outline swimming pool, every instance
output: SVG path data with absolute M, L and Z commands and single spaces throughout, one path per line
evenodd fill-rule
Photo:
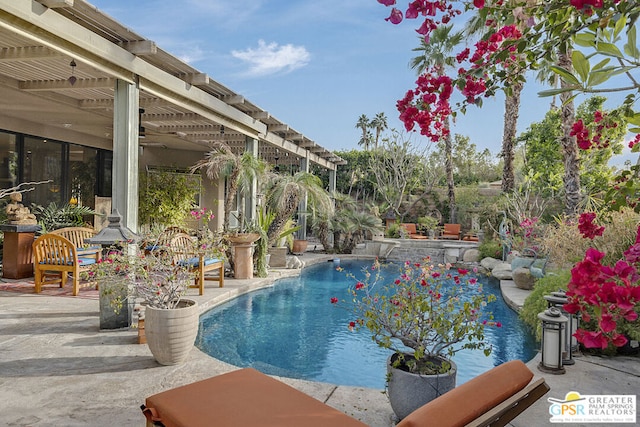
M 273 287 L 246 294 L 213 309 L 202 315 L 196 345 L 204 352 L 218 359 L 240 367 L 253 367 L 267 374 L 347 385 L 384 389 L 387 360 L 391 351 L 379 348 L 372 340 L 366 329 L 356 332 L 349 331 L 347 326 L 353 316 L 349 311 L 333 306 L 330 302 L 330 297 L 347 298 L 347 288 L 352 281 L 347 278 L 345 272 L 336 271 L 332 263 L 323 263 L 305 268 L 299 277 L 278 280 Z M 536 355 L 535 339 L 515 313 L 503 302 L 498 284 L 483 278 L 485 292 L 495 294 L 498 300 L 489 306 L 496 320 L 502 323 L 502 328 L 486 328 L 486 339 L 493 344 L 493 353 L 488 358 L 480 351 L 466 350 L 459 352 L 454 359 L 458 366 L 458 385 L 503 362 L 516 359 L 528 361 Z M 341 266 L 357 275 L 366 267 L 371 265 L 372 260 L 342 260 Z

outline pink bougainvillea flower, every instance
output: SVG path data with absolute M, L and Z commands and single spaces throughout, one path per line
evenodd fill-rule
M 336 304 L 338 302 L 338 298 L 334 297 L 331 297 L 330 301 L 332 304 Z
M 389 7 L 387 6 L 391 6 L 395 4 L 396 4 L 396 0 L 378 0 L 379 3 L 383 5 Z
M 604 231 L 605 227 L 601 226 L 598 226 L 593 222 L 596 218 L 596 214 L 592 212 L 586 212 L 581 214 L 579 218 L 578 229 L 584 238 L 588 238 L 592 240 L 598 236 L 602 236 Z
M 485 1 L 483 0 L 473 0 L 473 3 L 476 8 L 482 9 L 484 7 L 485 3 Z
M 618 334 L 615 336 L 614 336 L 612 341 L 615 347 L 621 347 L 625 345 L 628 341 L 628 340 L 624 335 Z
M 360 282 L 357 282 L 355 288 L 356 290 L 360 290 L 364 288 L 365 287 L 364 283 Z
M 402 12 L 398 9 L 394 7 L 391 12 L 390 16 L 384 20 L 391 22 L 393 24 L 398 24 L 403 21 L 403 16 Z

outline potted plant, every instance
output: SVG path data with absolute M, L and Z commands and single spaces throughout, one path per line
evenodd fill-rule
M 431 239 L 434 239 L 436 235 L 436 231 L 438 227 L 439 222 L 436 218 L 429 216 L 423 216 L 418 218 L 417 222 L 419 231 L 423 232 L 423 235 L 427 236 Z
M 427 258 L 424 263 L 405 262 L 399 269 L 398 275 L 391 279 L 385 279 L 378 259 L 365 273 L 365 280 L 357 281 L 350 290 L 352 297 L 349 307 L 356 317 L 348 326 L 353 329 L 368 328 L 373 340 L 380 346 L 393 351 L 388 361 L 387 393 L 394 412 L 401 419 L 422 405 L 455 387 L 456 366 L 451 358 L 461 349 L 482 349 L 487 356 L 492 350 L 484 342 L 485 325 L 500 325 L 486 309 L 486 304 L 496 299 L 492 296 L 483 296 L 480 283 L 465 270 L 452 268 L 448 265 L 433 266 Z M 338 303 L 337 298 L 332 298 L 332 303 Z
M 137 248 L 125 245 L 123 250 L 115 248 L 93 266 L 89 273 L 90 279 L 98 283 L 101 295 L 108 295 L 109 305 L 113 312 L 118 313 L 133 300 L 139 300 L 144 307 L 145 315 L 145 332 L 148 346 L 154 357 L 160 364 L 171 365 L 184 363 L 195 341 L 198 328 L 199 310 L 196 301 L 182 298 L 194 277 L 187 266 L 172 263 L 169 246 L 146 253 L 127 253 Z

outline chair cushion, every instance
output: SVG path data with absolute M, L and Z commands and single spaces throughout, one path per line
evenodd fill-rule
M 396 427 L 462 427 L 507 399 L 527 386 L 533 377 L 533 374 L 521 360 L 514 360 L 503 364 L 457 387 L 414 411 L 402 420 Z
M 78 260 L 78 264 L 82 266 L 91 265 L 91 264 L 95 264 L 96 260 L 95 258 L 89 258 L 79 257 Z M 73 261 L 68 261 L 65 263 L 61 262 L 63 261 L 62 259 L 58 259 L 52 264 L 44 261 L 40 261 L 39 264 L 42 265 L 48 265 L 46 264 L 55 265 L 69 265 L 69 266 L 73 265 Z
M 204 261 L 204 265 L 207 266 L 215 263 L 222 262 L 222 260 L 217 258 L 205 258 Z
M 208 427 L 212 426 L 241 427 L 366 427 L 365 424 L 281 382 L 250 368 L 245 368 L 156 394 L 147 398 L 145 413 L 148 416 L 154 415 L 154 419 L 161 422 L 165 427 Z
M 199 257 L 193 257 L 191 258 L 178 261 L 178 265 L 191 267 L 193 268 L 198 267 L 200 261 Z M 205 258 L 202 263 L 206 266 L 219 262 L 223 261 L 222 260 L 217 258 Z

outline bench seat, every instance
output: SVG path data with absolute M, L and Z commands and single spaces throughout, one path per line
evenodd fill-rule
M 364 427 L 363 423 L 279 381 L 250 368 L 245 368 L 159 393 L 147 398 L 142 408 L 147 420 L 147 426 L 160 425 L 167 427 L 203 427 L 207 426 L 242 427 Z M 547 392 L 549 388 L 542 378 L 532 381 L 533 374 L 522 361 L 516 360 L 501 365 L 461 385 L 418 409 L 403 419 L 396 427 L 425 427 L 504 426 Z

